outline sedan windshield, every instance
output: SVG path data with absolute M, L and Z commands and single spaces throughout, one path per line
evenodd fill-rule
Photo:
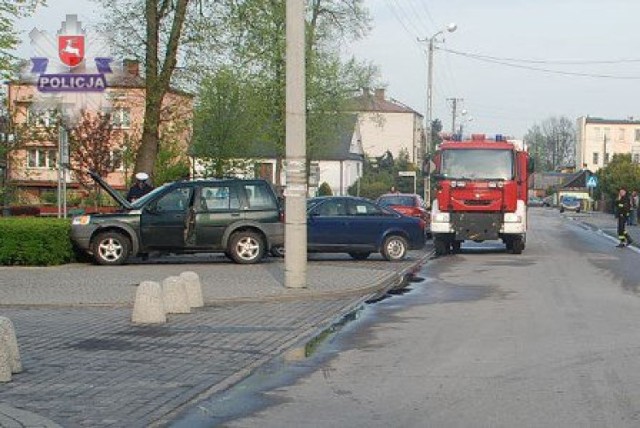
M 509 150 L 491 150 L 469 149 L 462 149 L 458 150 L 445 150 L 442 154 L 442 163 L 441 172 L 446 178 L 461 179 L 498 179 L 507 180 L 512 179 L 514 174 L 513 167 L 513 153 Z

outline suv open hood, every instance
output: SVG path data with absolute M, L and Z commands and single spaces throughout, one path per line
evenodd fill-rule
M 114 189 L 99 176 L 96 172 L 92 171 L 87 171 L 87 172 L 95 182 L 99 185 L 122 207 L 126 209 L 133 209 L 133 206 L 118 192 Z

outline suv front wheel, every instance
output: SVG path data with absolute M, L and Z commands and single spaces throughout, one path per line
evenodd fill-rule
M 94 238 L 91 245 L 94 258 L 97 263 L 103 265 L 119 265 L 124 264 L 130 253 L 131 245 L 130 239 L 121 233 L 111 231 L 107 232 L 101 233 Z
M 256 263 L 261 260 L 264 255 L 265 249 L 265 244 L 263 239 L 258 233 L 250 231 L 240 231 L 233 234 L 229 242 L 229 246 L 227 252 L 233 261 L 240 264 L 249 264 Z

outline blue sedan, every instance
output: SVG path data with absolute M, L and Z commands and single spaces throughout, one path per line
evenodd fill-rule
M 307 204 L 308 252 L 345 252 L 355 259 L 364 260 L 373 252 L 380 252 L 385 259 L 392 261 L 403 260 L 408 250 L 421 249 L 424 245 L 426 223 L 422 219 L 403 215 L 391 209 L 383 207 L 368 199 L 356 197 L 320 197 L 310 199 Z

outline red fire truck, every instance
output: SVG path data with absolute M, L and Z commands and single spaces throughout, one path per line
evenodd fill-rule
M 482 134 L 473 134 L 470 140 L 460 141 L 445 141 L 439 146 L 432 159 L 435 167 L 431 178 L 437 183 L 431 213 L 431 228 L 436 254 L 441 255 L 459 251 L 462 243 L 466 240 L 481 242 L 487 240 L 502 240 L 510 253 L 519 254 L 525 249 L 527 223 L 528 177 L 533 171 L 533 163 L 521 142 L 505 140 L 501 135 L 491 139 Z

